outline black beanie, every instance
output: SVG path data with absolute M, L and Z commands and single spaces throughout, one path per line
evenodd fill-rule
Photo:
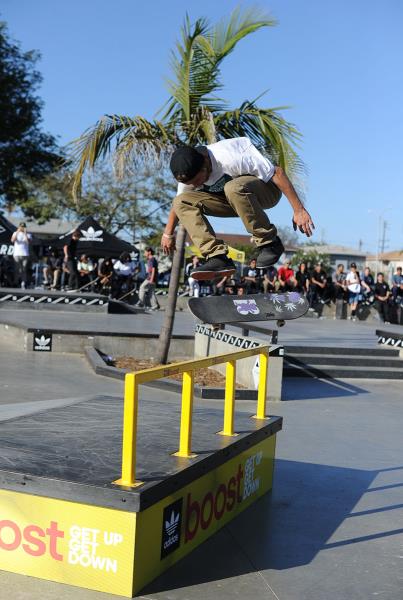
M 194 148 L 189 146 L 181 146 L 175 150 L 171 158 L 170 164 L 170 168 L 176 180 L 185 183 L 193 178 L 201 169 L 204 163 L 204 155 Z

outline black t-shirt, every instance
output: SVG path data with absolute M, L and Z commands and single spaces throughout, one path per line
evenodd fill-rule
M 306 271 L 302 272 L 301 271 L 297 271 L 295 275 L 298 285 L 298 288 L 302 289 L 306 289 L 306 282 L 309 278 L 308 274 Z
M 75 258 L 77 249 L 78 240 L 76 239 L 71 238 L 68 244 L 67 245 L 67 258 L 70 260 Z
M 380 296 L 382 297 L 386 296 L 388 291 L 389 291 L 389 286 L 386 282 L 382 283 L 377 282 L 375 285 L 375 287 L 374 291 L 376 296 Z
M 372 288 L 374 285 L 374 280 L 373 276 L 369 274 L 369 275 L 363 277 L 363 281 L 370 287 Z
M 112 263 L 103 261 L 100 265 L 99 268 L 99 274 L 102 276 L 109 276 L 113 271 L 113 265 Z
M 258 277 L 259 275 L 257 268 L 253 268 L 249 266 L 247 266 L 244 268 L 243 275 L 245 277 Z
M 314 279 L 319 282 L 323 284 L 324 282 L 325 284 L 327 280 L 327 276 L 325 272 L 326 271 L 320 270 L 322 271 L 318 272 L 314 270 L 314 271 L 311 272 L 310 277 L 313 286 L 317 287 L 319 289 L 323 289 L 316 285 L 312 280 Z

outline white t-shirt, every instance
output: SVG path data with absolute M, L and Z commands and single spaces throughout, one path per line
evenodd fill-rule
M 361 289 L 361 286 L 359 280 L 359 274 L 351 271 L 347 274 L 346 278 L 346 282 L 348 286 L 348 290 L 352 292 L 353 293 L 359 293 Z M 358 283 L 356 282 L 357 280 L 358 278 Z
M 118 260 L 114 263 L 113 267 L 117 274 L 123 276 L 129 276 L 133 274 L 135 269 L 135 265 L 134 262 L 128 261 L 130 262 L 122 262 Z
M 31 234 L 26 234 L 20 231 L 16 233 L 14 240 L 14 250 L 13 255 L 16 257 L 29 257 L 29 241 L 31 238 Z
M 212 171 L 209 178 L 200 189 L 206 187 L 210 188 L 210 192 L 221 191 L 226 180 L 243 175 L 252 175 L 257 177 L 267 183 L 274 175 L 275 168 L 269 160 L 262 155 L 247 137 L 240 137 L 220 141 L 206 146 L 212 166 Z M 178 183 L 178 195 L 186 191 L 193 191 L 194 187 L 182 183 Z

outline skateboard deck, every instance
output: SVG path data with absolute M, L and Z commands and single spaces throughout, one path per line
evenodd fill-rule
M 279 294 L 259 294 L 239 296 L 231 295 L 215 296 L 200 298 L 191 298 L 188 304 L 192 313 L 203 322 L 214 325 L 237 322 L 245 322 L 269 320 L 285 321 L 302 317 L 308 310 L 309 304 L 305 297 L 297 292 L 288 292 Z

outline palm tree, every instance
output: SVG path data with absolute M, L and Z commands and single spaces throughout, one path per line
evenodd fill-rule
M 294 148 L 301 136 L 297 129 L 283 118 L 278 111 L 287 107 L 263 108 L 256 104 L 260 97 L 252 101 L 245 100 L 237 109 L 230 109 L 227 102 L 216 95 L 223 87 L 220 78 L 221 62 L 230 54 L 241 39 L 261 28 L 275 26 L 275 21 L 255 8 L 244 10 L 236 8 L 228 19 L 223 19 L 213 27 L 205 18 L 199 18 L 193 25 L 187 15 L 181 31 L 181 37 L 171 55 L 173 78 L 167 81 L 170 98 L 159 112 L 160 120 L 149 121 L 140 116 L 105 115 L 79 138 L 73 142 L 71 156 L 76 165 L 74 185 L 74 194 L 79 197 L 82 179 L 86 169 L 93 168 L 98 161 L 112 155 L 118 174 L 142 162 L 164 165 L 175 147 L 182 144 L 196 145 L 210 143 L 222 139 L 246 135 L 264 153 L 292 177 L 303 167 Z M 160 337 L 160 354 L 157 358 L 163 365 L 167 362 L 170 340 L 173 327 L 179 277 L 183 258 L 185 230 L 179 226 L 171 274 L 167 309 Z

